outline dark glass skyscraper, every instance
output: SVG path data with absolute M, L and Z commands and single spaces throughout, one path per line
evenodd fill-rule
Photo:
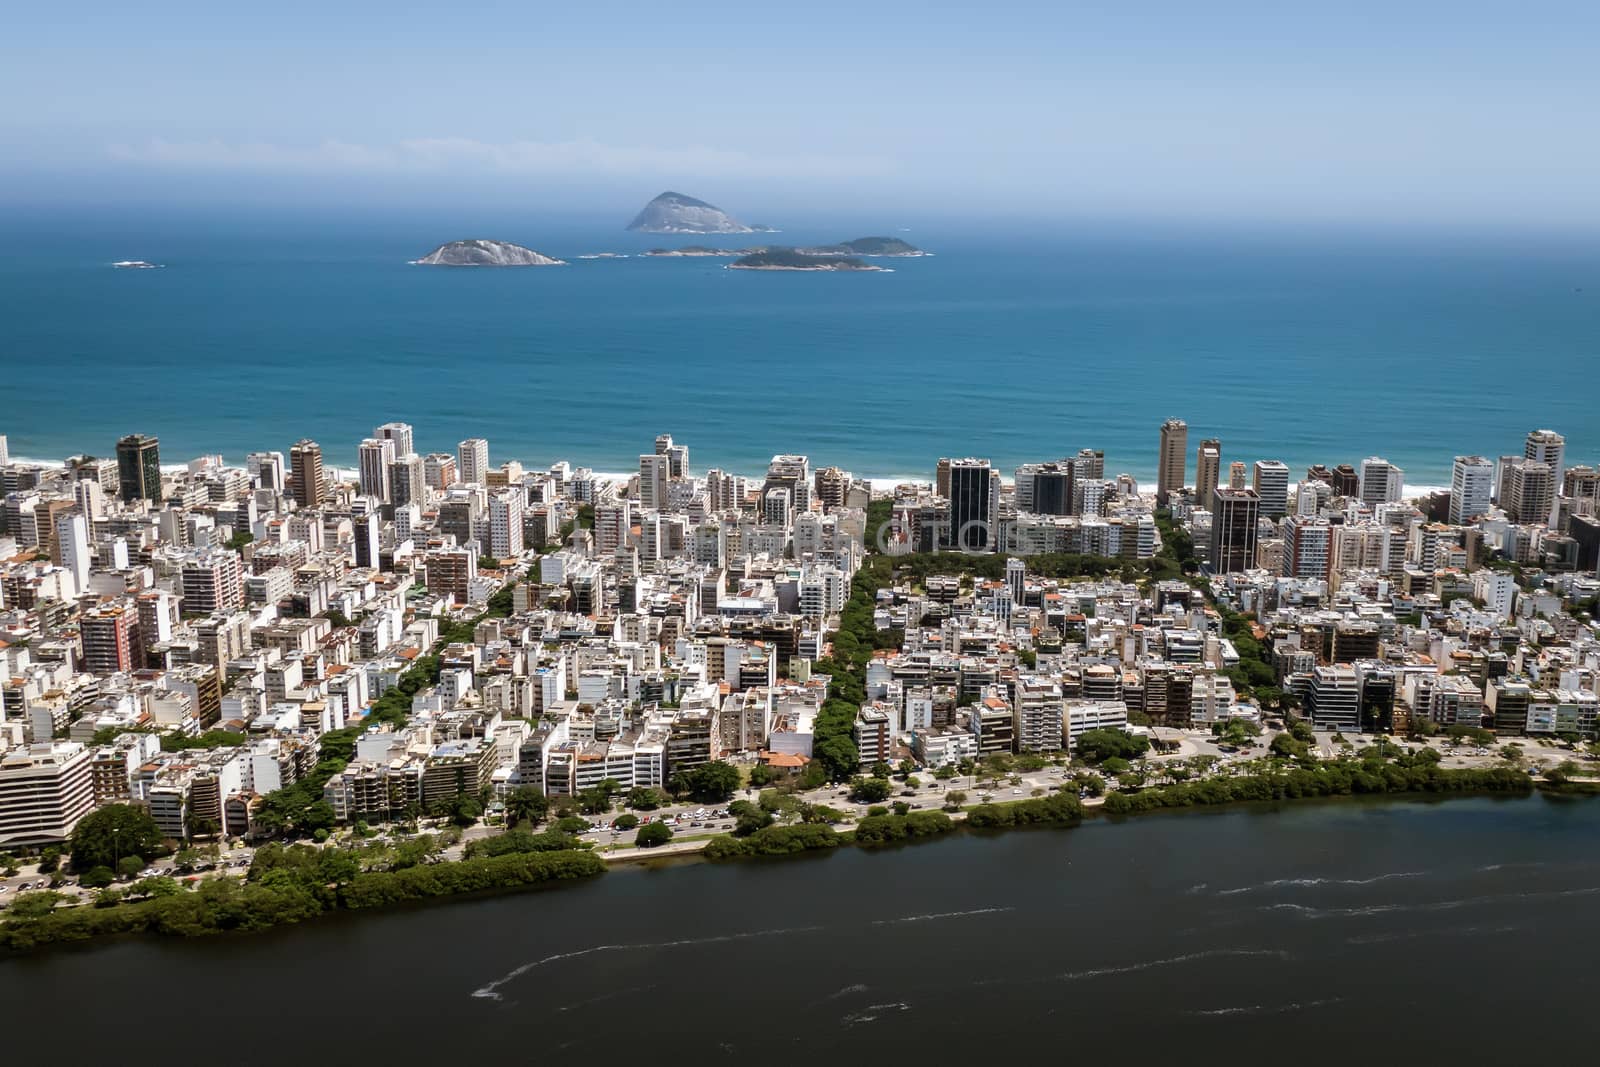
M 161 501 L 161 482 L 158 438 L 139 434 L 130 434 L 117 442 L 116 451 L 120 498 L 126 502 L 144 499 L 156 502 Z
M 998 502 L 994 474 L 987 460 L 965 459 L 952 461 L 950 465 L 950 544 L 959 550 L 982 551 L 990 548 Z

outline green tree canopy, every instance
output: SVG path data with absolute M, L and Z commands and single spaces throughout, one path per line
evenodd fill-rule
M 76 826 L 69 841 L 74 870 L 83 871 L 96 867 L 114 869 L 120 859 L 133 855 L 147 861 L 163 852 L 161 831 L 147 810 L 127 804 L 109 804 L 85 816 Z
M 1075 748 L 1076 754 L 1088 763 L 1095 764 L 1111 758 L 1135 759 L 1144 755 L 1149 750 L 1149 740 L 1142 736 L 1138 736 L 1114 729 L 1097 729 L 1084 732 L 1077 740 Z

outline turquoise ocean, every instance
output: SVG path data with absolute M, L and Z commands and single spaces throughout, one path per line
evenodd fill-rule
M 758 473 L 772 454 L 792 450 L 871 478 L 929 477 L 939 455 L 987 456 L 1003 469 L 1092 447 L 1106 451 L 1108 469 L 1154 478 L 1158 423 L 1172 415 L 1189 421 L 1190 445 L 1217 436 L 1227 461 L 1280 458 L 1296 469 L 1381 455 L 1405 467 L 1410 485 L 1446 483 L 1453 454 L 1519 452 L 1527 430 L 1547 426 L 1568 436 L 1568 463 L 1600 460 L 1600 245 L 1574 236 L 1080 226 L 1034 228 L 861 221 L 799 227 L 780 234 L 706 239 L 625 234 L 619 218 L 292 214 L 106 210 L 0 218 L 10 255 L 0 262 L 0 423 L 13 456 L 54 459 L 77 453 L 107 454 L 125 432 L 158 434 L 167 464 L 214 452 L 232 459 L 314 437 L 333 465 L 353 466 L 357 442 L 384 420 L 412 422 L 420 451 L 449 450 L 464 436 L 488 437 L 492 456 L 541 466 L 562 458 L 603 471 L 628 471 L 661 431 L 691 446 L 691 467 Z M 936 253 L 928 258 L 876 260 L 892 273 L 810 274 L 728 271 L 724 260 L 639 258 L 651 246 L 827 243 L 872 233 L 895 235 Z M 511 240 L 570 261 L 568 267 L 506 270 L 423 268 L 406 263 L 446 240 L 475 236 Z M 162 270 L 113 270 L 126 258 L 164 263 Z M 609 251 L 631 258 L 577 259 Z

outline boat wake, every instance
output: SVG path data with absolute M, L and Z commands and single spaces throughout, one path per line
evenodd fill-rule
M 1424 877 L 1426 872 L 1395 872 L 1363 878 L 1333 878 L 1321 877 L 1277 879 L 1251 886 L 1219 890 L 1216 896 L 1230 896 L 1288 888 L 1310 888 L 1326 886 L 1363 886 L 1394 880 Z
M 535 970 L 555 962 L 602 953 L 663 949 L 721 943 L 821 931 L 821 925 L 790 928 L 779 928 L 759 931 L 659 942 L 603 945 L 552 955 L 523 964 L 499 978 L 476 989 L 472 994 L 474 998 L 502 1000 L 501 987 Z
M 890 1012 L 902 1012 L 910 1010 L 910 1004 L 901 1001 L 870 1005 L 860 1011 L 846 1015 L 841 1020 L 842 1026 L 849 1027 L 875 1021 L 884 1014 Z
M 1355 907 L 1316 907 L 1291 903 L 1279 903 L 1262 906 L 1261 911 L 1289 911 L 1308 919 L 1357 918 L 1396 913 L 1418 913 L 1447 911 L 1489 904 L 1526 900 L 1567 898 L 1600 894 L 1600 886 L 1553 890 L 1532 890 L 1515 893 L 1489 894 L 1466 898 L 1413 903 L 1394 903 Z
M 931 921 L 973 916 L 1011 912 L 1016 909 L 1012 907 L 989 907 L 969 910 L 922 914 L 890 919 L 874 920 L 872 926 L 882 926 Z
M 1345 1000 L 1342 996 L 1303 1002 L 1294 1002 L 1278 1005 L 1245 1005 L 1195 1010 L 1185 1013 L 1193 1017 L 1204 1018 L 1222 1018 L 1238 1016 L 1267 1015 L 1285 1014 L 1339 1004 Z
M 1268 957 L 1286 960 L 1291 958 L 1289 953 L 1279 950 L 1257 949 L 1216 949 L 1145 961 L 1125 965 L 1104 967 L 1064 973 L 1053 976 L 1055 981 L 1075 981 L 1140 972 L 1158 968 L 1217 958 L 1253 958 Z

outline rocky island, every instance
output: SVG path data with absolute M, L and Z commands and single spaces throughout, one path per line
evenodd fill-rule
M 899 239 L 886 237 L 864 237 L 832 245 L 800 247 L 789 250 L 801 256 L 816 257 L 890 257 L 903 258 L 927 256 L 932 254 Z M 675 249 L 655 248 L 645 251 L 645 256 L 674 258 L 715 257 L 742 258 L 780 250 L 775 246 L 757 246 L 738 249 L 725 249 L 699 245 L 690 245 Z
M 869 264 L 858 258 L 846 256 L 818 255 L 805 250 L 775 247 L 762 250 L 742 257 L 728 265 L 728 269 L 806 271 L 883 271 L 887 268 Z
M 635 232 L 670 234 L 733 234 L 763 232 L 775 232 L 768 227 L 744 225 L 710 203 L 677 192 L 667 191 L 657 196 L 646 205 L 625 229 Z
M 514 267 L 564 265 L 564 261 L 550 257 L 528 248 L 507 242 L 482 239 L 470 239 L 451 242 L 439 246 L 424 256 L 411 262 L 416 265 L 479 267 Z
M 677 249 L 656 248 L 646 251 L 644 255 L 655 257 L 680 258 L 713 257 L 736 258 L 760 253 L 766 251 L 765 246 L 759 246 L 737 249 L 722 249 L 705 246 L 685 246 Z
M 868 236 L 833 245 L 803 248 L 798 250 L 809 255 L 848 255 L 874 257 L 915 257 L 932 255 L 898 238 L 878 236 Z

